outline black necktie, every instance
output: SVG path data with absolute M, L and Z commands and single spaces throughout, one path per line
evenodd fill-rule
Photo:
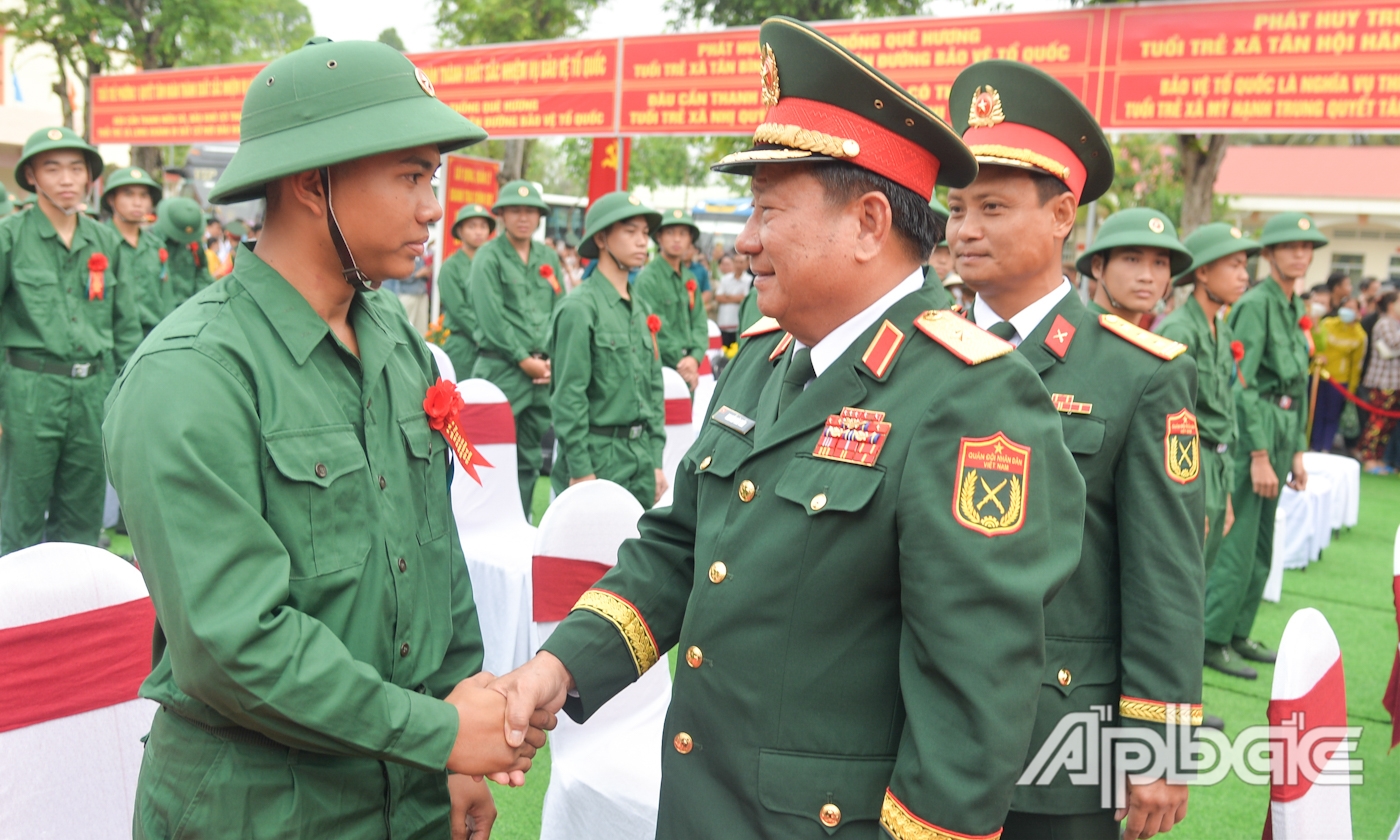
M 1000 338 L 1007 341 L 1011 341 L 1016 334 L 1016 328 L 1008 321 L 1000 321 L 988 327 L 988 331 Z
M 779 416 L 804 390 L 805 386 L 815 375 L 815 370 L 811 358 L 810 348 L 803 347 L 794 351 L 790 360 L 788 368 L 784 375 L 779 397 L 777 412 Z

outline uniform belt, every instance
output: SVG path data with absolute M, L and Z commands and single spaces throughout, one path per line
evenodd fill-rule
M 1225 443 L 1213 443 L 1203 440 L 1202 442 L 1205 448 L 1214 450 L 1218 454 L 1223 454 L 1228 451 L 1229 445 Z
M 32 372 L 56 375 L 78 379 L 86 378 L 100 372 L 102 368 L 102 360 L 98 359 L 81 362 L 70 362 L 34 357 L 11 350 L 7 350 L 5 356 L 6 362 L 14 367 Z
M 607 437 L 632 440 L 640 439 L 648 428 L 648 424 L 644 422 L 632 425 L 606 426 L 590 426 L 589 430 L 591 434 Z
M 182 714 L 168 706 L 162 706 L 163 710 L 173 715 L 193 727 L 225 741 L 255 746 L 271 747 L 288 750 L 292 748 L 255 731 L 237 726 L 217 727 L 193 719 Z
M 1267 402 L 1274 404 L 1285 410 L 1291 409 L 1294 405 L 1295 399 L 1289 395 L 1265 394 L 1260 394 L 1261 398 Z
M 503 355 L 493 351 L 482 349 L 478 349 L 478 356 L 486 358 L 505 361 L 506 360 Z

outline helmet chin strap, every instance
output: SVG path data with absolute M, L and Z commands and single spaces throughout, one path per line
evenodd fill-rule
M 31 179 L 36 193 L 46 198 L 52 205 L 66 216 L 71 217 L 77 215 L 80 211 L 79 207 L 75 206 L 71 209 L 62 207 L 50 196 L 39 187 L 38 184 Z
M 1202 287 L 1207 297 L 1211 302 L 1221 306 L 1225 305 L 1225 301 L 1213 293 L 1208 286 L 1203 284 Z
M 323 166 L 319 171 L 321 182 L 327 198 L 327 218 L 329 234 L 342 266 L 342 271 L 345 281 L 358 291 L 374 291 L 373 282 L 357 265 L 337 222 L 333 208 L 329 168 Z

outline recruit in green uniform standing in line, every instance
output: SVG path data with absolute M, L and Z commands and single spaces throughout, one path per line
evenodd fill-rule
M 597 199 L 587 213 L 580 257 L 597 261 L 579 286 L 557 308 L 551 328 L 550 355 L 553 362 L 551 407 L 560 452 L 550 478 L 556 494 L 579 482 L 596 479 L 612 480 L 632 493 L 645 509 L 653 506 L 667 489 L 661 465 L 665 438 L 665 399 L 659 351 L 648 325 L 649 311 L 639 289 L 630 286 L 627 275 L 647 262 L 649 230 L 659 224 L 662 216 L 626 192 L 613 192 Z
M 660 253 L 640 271 L 635 281 L 640 296 L 662 322 L 656 337 L 662 365 L 676 369 L 693 391 L 698 380 L 699 363 L 708 347 L 708 319 L 698 284 L 686 259 L 700 233 L 691 215 L 681 210 L 672 210 L 662 214 L 661 228 L 651 231 L 660 248 Z
M 676 473 L 673 505 L 643 515 L 638 538 L 621 546 L 618 565 L 583 596 L 531 663 L 497 684 L 510 695 L 512 727 L 539 703 L 566 710 L 582 721 L 676 647 L 682 652 L 664 732 L 657 838 L 840 838 L 994 836 L 1002 824 L 1031 734 L 1044 660 L 1044 604 L 1076 566 L 1082 524 L 1083 485 L 1062 440 L 1059 420 L 1032 368 L 1007 344 L 933 304 L 920 266 L 942 231 L 927 203 L 937 181 L 965 186 L 977 166 L 955 134 L 926 105 L 831 40 L 796 20 L 768 18 L 759 31 L 767 121 L 754 132 L 755 148 L 721 159 L 719 170 L 751 175 L 755 209 L 735 245 L 751 262 L 765 315 L 720 379 L 710 417 Z
M 1281 482 L 1301 492 L 1308 482 L 1302 455 L 1307 450 L 1308 384 L 1311 322 L 1294 290 L 1298 280 L 1306 275 L 1316 249 L 1329 244 L 1310 217 L 1301 213 L 1280 213 L 1267 222 L 1260 237 L 1261 257 L 1270 267 L 1270 277 L 1247 291 L 1230 311 L 1229 326 L 1243 349 L 1234 390 L 1240 455 L 1235 459 L 1232 498 L 1236 523 L 1224 538 L 1209 578 L 1206 597 L 1206 665 L 1223 673 L 1254 680 L 1258 673 L 1239 659 L 1271 663 L 1277 654 L 1249 636 L 1271 565 L 1275 519 Z
M 1119 316 L 1089 312 L 1062 273 L 1062 243 L 1072 232 L 1079 203 L 1101 196 L 1113 180 L 1113 157 L 1105 137 L 1086 107 L 1058 81 L 1037 69 L 1013 61 L 993 60 L 971 65 L 960 73 L 951 88 L 950 113 L 981 166 L 975 183 L 949 192 L 949 240 L 960 276 L 975 294 L 973 322 L 1014 343 L 1039 373 L 1062 420 L 1064 439 L 1084 478 L 1088 501 L 1079 569 L 1046 609 L 1046 661 L 1024 784 L 1017 786 L 1003 837 L 1012 840 L 1070 837 L 1091 840 L 1117 838 L 1123 817 L 1127 840 L 1168 830 L 1186 814 L 1187 786 L 1137 777 L 1114 808 L 1103 809 L 1097 780 L 1077 786 L 1061 764 L 1048 762 L 1058 745 L 1050 736 L 1066 715 L 1114 708 L 1113 726 L 1149 728 L 1162 736 L 1167 724 L 1200 724 L 1202 680 L 1198 646 L 1204 581 L 1200 537 L 1203 517 L 1196 422 L 1192 411 L 1196 371 L 1183 346 L 1140 329 Z M 1141 229 L 1124 245 L 1146 242 L 1172 251 L 1162 218 L 1134 215 Z M 1165 285 L 1171 274 L 1163 264 L 1152 276 Z
M 1077 261 L 1075 267 L 1079 272 L 1096 280 L 1094 295 L 1086 307 L 1094 315 L 1111 314 L 1136 326 L 1149 326 L 1143 323 L 1170 290 L 1172 277 L 1186 270 L 1191 261 L 1191 253 L 1181 244 L 1172 221 L 1159 211 L 1147 208 L 1131 208 L 1114 214 L 1104 221 L 1091 244 Z
M 161 201 L 157 208 L 157 220 L 150 230 L 163 241 L 168 254 L 165 268 L 168 300 L 170 312 L 213 282 L 201 236 L 205 217 L 195 201 L 182 197 L 171 197 Z
M 18 184 L 39 194 L 37 210 L 29 210 L 0 224 L 0 346 L 5 354 L 0 376 L 4 397 L 0 441 L 0 555 L 47 540 L 98 544 L 106 488 L 100 434 L 103 402 L 117 372 L 143 339 L 136 289 L 129 281 L 119 234 L 79 212 L 83 197 L 104 166 L 97 151 L 69 128 L 45 128 L 28 137 L 14 173 Z
M 101 204 L 111 213 L 110 223 L 122 238 L 123 261 L 128 266 L 127 274 L 136 294 L 144 333 L 148 334 L 173 307 L 168 305 L 169 287 L 166 282 L 165 265 L 168 253 L 157 235 L 140 227 L 154 211 L 162 196 L 160 185 L 139 167 L 118 169 L 107 176 Z
M 554 249 L 532 239 L 541 219 L 550 209 L 531 182 L 520 180 L 504 184 L 492 211 L 500 220 L 503 233 L 482 246 L 473 259 L 467 296 L 476 319 L 475 336 L 479 352 L 472 376 L 489 380 L 503 391 L 515 417 L 520 496 L 527 519 L 530 514 L 535 484 L 542 465 L 541 439 L 549 426 L 551 364 L 546 352 L 549 324 L 554 309 L 563 297 L 562 266 Z
M 458 210 L 450 234 L 462 244 L 443 264 L 439 272 L 438 281 L 442 323 L 448 334 L 443 347 L 452 363 L 458 379 L 462 380 L 472 376 L 477 357 L 477 347 L 474 336 L 476 320 L 468 297 L 468 285 L 473 257 L 495 231 L 497 219 L 481 204 L 468 204 Z
M 496 813 L 481 773 L 518 783 L 544 733 L 531 728 L 521 749 L 507 747 L 502 733 L 504 702 L 479 674 L 482 650 L 472 591 L 447 496 L 451 462 L 471 447 L 452 438 L 459 398 L 452 383 L 437 381 L 433 359 L 394 298 L 373 291 L 385 278 L 407 275 L 441 212 L 430 183 L 443 152 L 482 140 L 485 132 L 435 99 L 427 77 L 398 51 L 379 43 L 314 39 L 254 76 L 243 106 L 240 146 L 209 197 L 218 204 L 266 198 L 266 225 L 255 251 L 243 249 L 233 273 L 161 322 L 113 389 L 103 432 L 110 470 L 157 614 L 154 667 L 140 694 L 158 702 L 137 785 L 133 837 L 467 838 L 484 840 Z

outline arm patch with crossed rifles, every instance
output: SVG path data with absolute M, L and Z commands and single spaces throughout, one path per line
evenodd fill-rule
M 953 513 L 959 524 L 990 537 L 1014 533 L 1022 527 L 1026 508 L 1025 493 L 1031 450 L 1011 440 L 1000 432 L 985 438 L 965 438 L 961 439 Z
M 1166 417 L 1166 430 L 1164 439 L 1165 467 L 1169 478 L 1177 483 L 1186 484 L 1193 482 L 1199 476 L 1200 466 L 1200 449 L 1197 418 L 1189 409 L 1183 409 Z

